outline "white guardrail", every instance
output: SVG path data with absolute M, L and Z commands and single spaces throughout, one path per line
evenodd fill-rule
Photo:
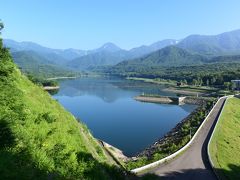
M 188 148 L 192 143 L 195 139 L 201 129 L 207 120 L 209 116 L 212 112 L 213 110 L 216 106 L 218 102 L 222 99 L 227 97 L 228 96 L 224 96 L 218 99 L 218 100 L 206 117 L 194 135 L 190 141 L 184 146 L 180 149 L 174 153 L 164 158 L 149 164 L 138 168 L 134 169 L 131 170 L 132 173 L 138 173 L 146 170 L 152 168 L 156 167 L 156 166 L 161 164 L 177 156 Z
M 210 164 L 216 176 L 220 179 L 218 176 L 218 174 L 216 173 L 214 164 L 211 158 L 210 151 L 210 144 L 211 142 L 217 127 L 217 126 L 219 122 L 219 118 L 220 120 L 223 111 L 227 102 L 230 98 L 234 97 L 235 96 L 232 95 L 228 96 L 228 97 L 225 102 L 221 112 L 220 113 L 216 124 L 215 125 L 214 129 L 209 140 L 207 147 L 207 153 L 209 161 Z

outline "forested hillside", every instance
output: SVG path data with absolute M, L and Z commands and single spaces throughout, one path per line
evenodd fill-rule
M 140 58 L 135 59 L 123 62 L 118 64 L 117 66 L 139 65 L 140 67 L 141 65 L 148 66 L 165 66 L 163 67 L 177 66 L 192 65 L 201 64 L 207 59 L 204 57 L 199 55 L 193 54 L 192 54 L 186 50 L 179 48 L 175 46 L 169 46 L 149 54 Z
M 16 63 L 21 70 L 22 72 L 33 75 L 34 76 L 40 78 L 48 78 L 65 76 L 76 76 L 80 75 L 80 73 L 60 65 L 45 58 L 34 51 L 16 51 L 18 52 L 13 52 L 11 53 L 15 63 Z

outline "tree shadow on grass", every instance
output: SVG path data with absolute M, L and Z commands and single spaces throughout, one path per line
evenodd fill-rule
M 91 154 L 82 152 L 78 154 L 78 158 L 82 159 L 81 160 L 79 164 L 82 163 L 86 163 L 87 166 L 85 168 L 81 173 L 79 171 L 69 168 L 67 174 L 62 175 L 57 171 L 53 171 L 49 172 L 50 169 L 44 168 L 42 167 L 41 169 L 35 164 L 40 163 L 34 161 L 31 157 L 27 151 L 23 151 L 16 153 L 10 152 L 6 150 L 0 150 L 0 179 L 91 179 L 98 179 L 102 180 L 109 179 L 116 180 L 131 179 L 136 176 L 134 176 L 115 166 L 111 166 L 105 163 L 101 163 L 93 158 Z M 67 168 L 67 164 L 60 164 L 57 169 L 62 168 Z
M 82 152 L 77 154 L 80 160 L 79 165 L 79 169 L 82 162 L 86 165 L 85 169 L 80 172 L 76 170 L 69 168 L 67 174 L 62 175 L 57 170 L 49 172 L 50 169 L 44 168 L 42 167 L 41 169 L 35 164 L 40 163 L 34 161 L 31 157 L 27 151 L 23 151 L 16 153 L 10 152 L 6 150 L 0 150 L 0 179 L 91 179 L 97 179 L 104 180 L 110 179 L 115 180 L 131 179 L 136 176 L 127 173 L 122 169 L 115 166 L 111 166 L 105 163 L 101 163 L 93 158 L 91 154 Z M 56 169 L 63 168 L 67 168 L 67 164 L 60 164 Z
M 43 179 L 49 176 L 45 173 L 48 171 L 38 169 L 35 164 L 34 161 L 31 160 L 31 156 L 29 154 L 26 150 L 22 150 L 17 152 L 14 152 L 11 150 L 16 144 L 14 133 L 12 131 L 9 124 L 6 120 L 2 119 L 0 121 L 0 179 L 31 179 L 35 177 L 39 179 Z
M 3 120 L 0 120 L 0 151 L 3 148 L 8 147 L 12 147 L 15 143 L 15 139 L 13 134 L 10 128 L 9 127 L 9 123 L 5 120 L 1 119 Z
M 74 169 L 73 165 L 68 164 L 61 158 L 69 158 L 69 156 L 60 156 L 58 152 L 56 152 L 52 149 L 53 153 L 49 154 L 49 159 L 53 158 L 55 166 L 54 169 L 50 169 L 50 164 L 49 166 L 41 162 L 34 160 L 32 157 L 33 150 L 30 154 L 29 149 L 25 148 L 16 147 L 15 136 L 6 120 L 0 119 L 0 179 L 127 179 L 132 176 L 120 168 L 115 166 L 111 166 L 105 163 L 101 163 L 94 158 L 91 153 L 81 152 L 76 153 L 77 159 L 77 169 Z M 66 174 L 61 174 L 60 169 L 65 169 Z M 59 151 L 64 152 L 64 149 L 60 149 Z M 80 165 L 85 164 L 85 167 Z M 81 171 L 78 170 L 81 169 Z

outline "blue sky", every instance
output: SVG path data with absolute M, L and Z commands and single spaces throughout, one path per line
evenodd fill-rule
M 0 19 L 6 24 L 2 34 L 3 38 L 8 38 L 20 41 L 32 41 L 48 47 L 57 48 L 66 48 L 91 49 L 96 48 L 106 42 L 112 42 L 123 48 L 127 49 L 144 44 L 150 44 L 159 40 L 170 38 L 176 39 L 180 39 L 192 34 L 215 34 L 240 28 L 240 0 L 46 0 L 42 1 L 38 0 L 0 0 Z

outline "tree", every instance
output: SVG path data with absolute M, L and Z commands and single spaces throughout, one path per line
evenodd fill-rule
M 230 90 L 231 84 L 230 82 L 224 82 L 224 87 L 226 90 Z
M 231 90 L 235 90 L 236 88 L 236 84 L 232 82 L 231 81 L 230 88 Z
M 211 81 L 211 85 L 214 85 L 216 81 L 216 78 L 214 77 L 212 77 Z
M 187 85 L 188 84 L 186 79 L 184 79 L 183 82 L 184 85 Z
M 198 78 L 197 82 L 198 80 L 198 86 L 201 86 L 203 83 L 202 78 Z
M 3 23 L 2 23 L 0 19 L 0 34 L 1 32 L 1 31 L 4 27 Z
M 0 34 L 1 36 L 1 31 L 4 27 L 3 23 L 1 22 L 1 18 L 0 20 Z M 2 44 L 2 38 L 0 36 L 0 47 L 1 49 L 3 45 Z
M 207 79 L 206 84 L 208 87 L 209 85 L 209 79 Z
M 195 79 L 193 79 L 192 82 L 193 85 L 196 86 L 197 86 L 198 81 Z

